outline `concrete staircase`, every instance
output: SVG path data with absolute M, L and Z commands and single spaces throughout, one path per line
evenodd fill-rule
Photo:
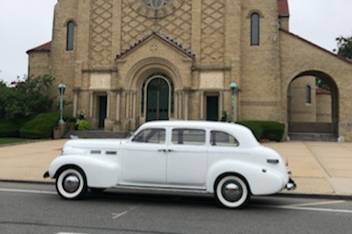
M 337 142 L 337 138 L 335 134 L 329 133 L 318 133 L 300 132 L 296 132 L 292 133 L 289 133 L 288 135 L 291 141 L 312 141 L 329 142 Z
M 68 139 L 73 138 L 91 139 L 99 139 L 108 138 L 106 139 L 126 138 L 128 135 L 128 133 L 114 132 L 110 131 L 98 130 L 91 130 L 87 131 L 70 131 L 65 134 L 64 138 Z

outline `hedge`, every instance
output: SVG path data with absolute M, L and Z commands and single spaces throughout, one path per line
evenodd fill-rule
M 263 140 L 267 139 L 267 140 L 280 142 L 283 138 L 285 129 L 285 125 L 281 123 L 272 121 L 239 121 L 238 124 L 245 126 L 250 129 L 253 133 L 257 140 Z
M 53 130 L 57 125 L 60 117 L 59 113 L 54 112 L 52 113 L 43 113 L 36 116 L 31 120 L 26 123 L 20 130 L 20 136 L 24 138 L 35 139 L 47 138 L 51 138 L 52 136 Z
M 0 120 L 0 137 L 19 137 L 20 133 L 19 132 L 22 127 L 25 123 L 31 119 L 31 117 L 26 117 L 28 118 L 23 118 L 12 120 Z

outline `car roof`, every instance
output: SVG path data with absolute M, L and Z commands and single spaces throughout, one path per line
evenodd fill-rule
M 218 122 L 212 121 L 196 121 L 188 120 L 190 121 L 178 120 L 173 120 L 171 121 L 154 121 L 143 124 L 143 127 L 170 127 L 183 128 L 187 127 L 196 128 L 212 128 L 221 129 L 236 128 L 236 130 L 247 130 L 247 128 L 241 125 L 240 125 L 233 123 Z

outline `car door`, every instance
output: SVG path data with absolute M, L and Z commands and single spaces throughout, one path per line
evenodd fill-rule
M 204 188 L 206 183 L 207 163 L 206 131 L 202 129 L 191 129 L 176 128 L 172 129 L 170 142 L 168 148 L 169 150 L 167 164 L 167 183 L 174 186 L 198 188 Z
M 150 186 L 157 185 L 165 185 L 166 181 L 166 167 L 167 153 L 165 152 L 166 144 L 166 129 L 162 128 L 150 128 L 142 130 L 129 141 L 121 146 L 122 161 L 122 180 L 121 184 L 132 185 Z

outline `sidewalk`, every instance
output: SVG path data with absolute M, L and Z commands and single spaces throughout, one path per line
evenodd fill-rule
M 352 143 L 291 142 L 284 143 L 270 143 L 265 145 L 279 151 L 289 162 L 289 166 L 293 173 L 293 177 L 298 186 L 297 190 L 288 193 L 313 194 L 342 195 L 352 195 Z M 0 180 L 13 180 L 46 182 L 51 180 L 45 180 L 41 177 L 47 169 L 50 163 L 60 152 L 65 140 L 59 140 L 55 141 L 46 141 L 19 145 L 0 147 Z

